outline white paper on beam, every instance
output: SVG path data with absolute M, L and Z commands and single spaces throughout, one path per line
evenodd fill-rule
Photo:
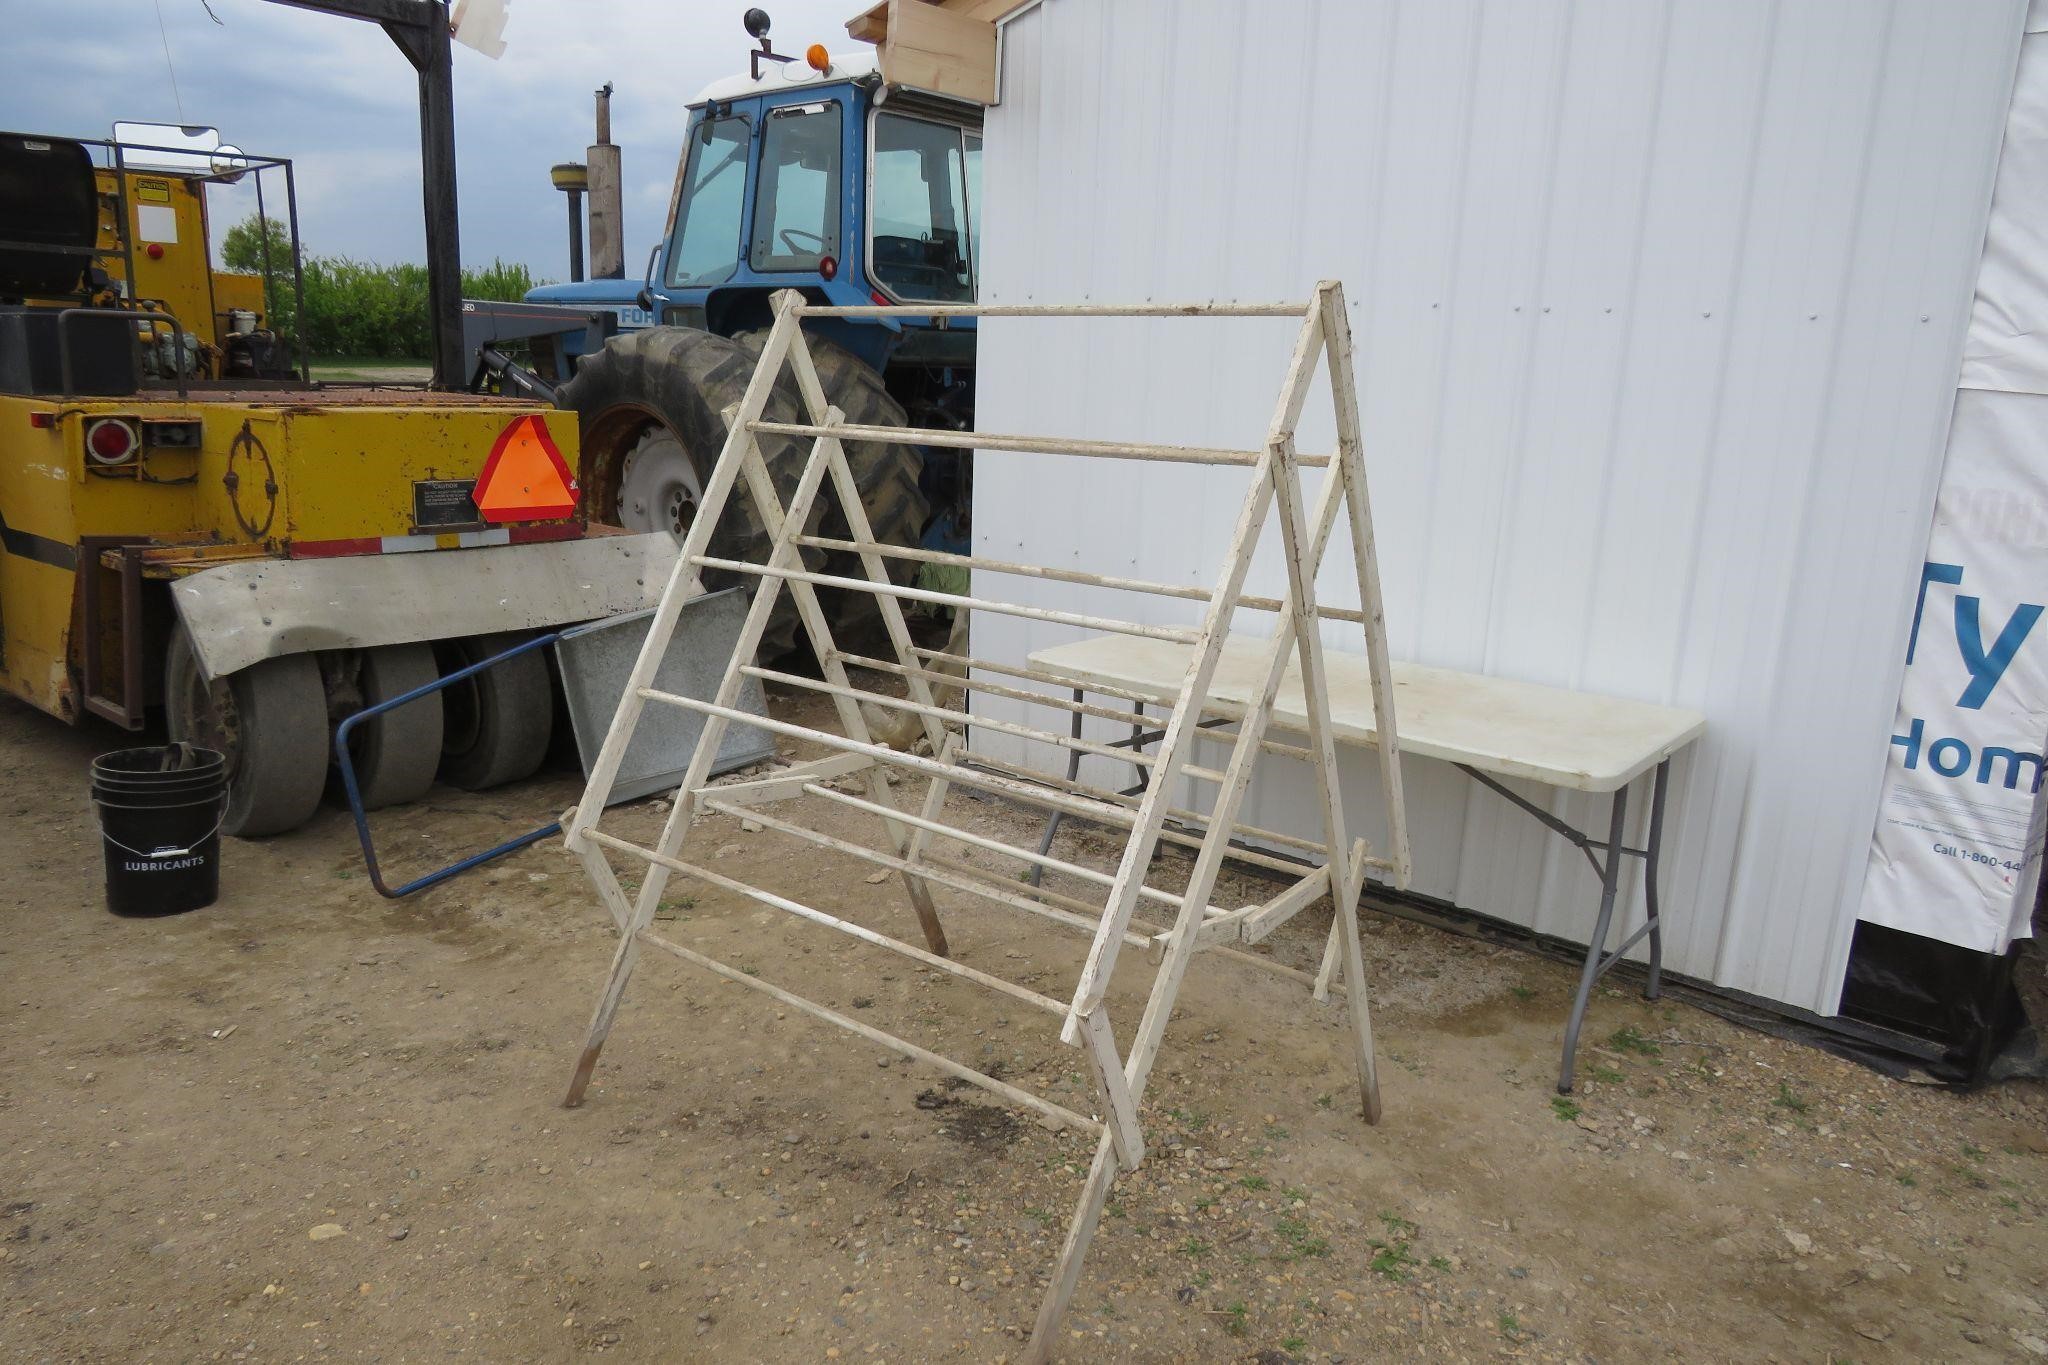
M 509 0 L 456 0 L 451 19 L 451 33 L 455 40 L 493 59 L 502 56 L 506 49 L 503 33 L 506 25 Z

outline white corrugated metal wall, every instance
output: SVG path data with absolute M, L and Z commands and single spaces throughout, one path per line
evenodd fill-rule
M 2021 26 L 2022 0 L 1956 4 L 1601 0 L 1302 0 L 1245 7 L 1124 0 L 1048 0 L 1005 26 L 1001 102 L 988 119 L 983 290 L 988 301 L 1300 298 L 1319 276 L 1348 288 L 1392 643 L 1397 657 L 1700 708 L 1711 735 L 1676 771 L 1667 863 L 1668 961 L 1675 970 L 1821 1012 L 1834 1009 L 1872 825 L 1914 579 L 1924 545 Z M 990 320 L 982 333 L 979 427 L 1251 446 L 1263 437 L 1291 329 L 1274 323 Z M 1238 473 L 987 453 L 976 461 L 975 538 L 981 552 L 1208 584 L 1243 489 Z M 1596 887 L 1580 855 L 1444 765 L 1416 762 L 1409 773 L 1420 891 L 1579 942 L 1590 934 Z M 1003 592 L 1032 601 L 1191 622 L 1189 603 L 1108 601 L 1091 589 L 1004 580 Z M 1015 659 L 1073 633 L 1018 620 L 977 620 L 975 653 Z M 1297 775 L 1273 773 L 1255 791 L 1253 819 L 1312 829 Z M 1317 397 L 1300 447 L 1328 448 L 1327 399 Z M 1605 806 L 1529 791 L 1583 826 Z M 1254 592 L 1285 584 L 1268 544 L 1251 578 Z M 1350 776 L 1358 810 L 1374 808 L 1363 762 Z M 1326 600 L 1355 601 L 1339 573 L 1325 573 Z

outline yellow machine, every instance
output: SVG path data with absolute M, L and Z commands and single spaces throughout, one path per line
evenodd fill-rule
M 630 610 L 651 601 L 675 554 L 667 536 L 589 536 L 577 512 L 575 416 L 537 403 L 463 393 L 310 384 L 290 371 L 282 345 L 261 328 L 262 279 L 213 271 L 205 202 L 207 184 L 289 166 L 237 153 L 228 166 L 151 165 L 148 147 L 0 133 L 0 686 L 67 723 L 90 715 L 137 730 L 160 705 L 170 734 L 229 754 L 228 832 L 251 836 L 291 829 L 314 813 L 327 781 L 332 721 L 504 647 L 508 635 Z M 414 799 L 437 779 L 478 788 L 530 774 L 546 754 L 554 711 L 544 659 L 534 653 L 363 726 L 353 756 L 368 806 Z

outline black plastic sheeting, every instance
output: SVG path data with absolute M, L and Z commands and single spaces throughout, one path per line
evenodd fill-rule
M 1856 928 L 1840 1004 L 1842 1016 L 1937 1045 L 1941 1051 L 1923 1065 L 1939 1080 L 1970 1087 L 1987 1079 L 1993 1060 L 2013 1042 L 2025 1020 L 2012 979 L 2020 948 L 2016 943 L 2004 956 L 1977 952 L 1881 925 L 1862 923 Z

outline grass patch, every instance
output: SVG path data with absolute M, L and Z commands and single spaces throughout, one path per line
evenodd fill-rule
M 1204 1258 L 1211 1252 L 1212 1248 L 1210 1244 L 1196 1237 L 1189 1237 L 1183 1241 L 1177 1249 L 1184 1255 L 1197 1259 Z
M 1773 1099 L 1772 1104 L 1798 1114 L 1804 1114 L 1809 1108 L 1808 1102 L 1791 1089 L 1788 1082 L 1780 1081 L 1777 1096 Z
M 1911 1172 L 1906 1172 L 1896 1175 L 1895 1180 L 1901 1186 L 1907 1188 L 1916 1188 L 1918 1184 L 1917 1178 Z
M 1560 1121 L 1571 1122 L 1580 1117 L 1583 1110 L 1570 1096 L 1556 1095 L 1551 1097 L 1549 1102 L 1554 1114 Z
M 1291 1355 L 1301 1353 L 1307 1349 L 1307 1340 L 1299 1335 L 1292 1335 L 1283 1339 L 1281 1343 L 1281 1349 Z
M 1244 1189 L 1250 1191 L 1263 1191 L 1269 1188 L 1270 1182 L 1266 1176 L 1254 1174 L 1250 1174 L 1240 1178 L 1238 1184 Z
M 1315 1103 L 1318 1108 L 1327 1110 L 1333 1107 L 1335 1097 L 1330 1093 L 1326 1092 L 1317 1096 Z
M 1512 1342 L 1518 1341 L 1520 1337 L 1521 1327 L 1517 1316 L 1511 1312 L 1502 1312 L 1498 1316 L 1496 1325 L 1500 1335 Z
M 1510 988 L 1511 993 L 1518 1002 L 1527 1002 L 1535 998 L 1537 993 L 1533 988 L 1518 985 Z
M 1248 1329 L 1248 1306 L 1240 1299 L 1232 1303 L 1225 1311 L 1225 1329 L 1232 1337 L 1243 1337 Z
M 1624 1073 L 1617 1069 L 1599 1065 L 1594 1065 L 1588 1069 L 1588 1078 L 1594 1081 L 1607 1084 L 1620 1084 L 1625 1078 Z

